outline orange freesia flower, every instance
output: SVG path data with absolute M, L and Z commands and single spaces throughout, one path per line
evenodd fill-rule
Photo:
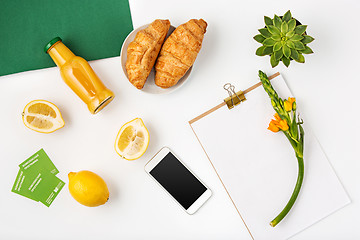
M 278 114 L 279 113 L 275 113 L 274 116 L 276 121 L 279 122 L 282 120 Z
M 286 131 L 290 128 L 289 127 L 286 121 L 287 120 L 282 120 L 278 114 L 277 113 L 273 116 L 275 117 L 275 121 L 273 118 L 269 124 L 268 130 L 272 131 L 273 132 L 278 132 L 279 130 Z
M 281 120 L 279 123 L 279 128 L 284 131 L 286 131 L 290 128 L 289 127 L 287 123 L 286 120 Z
M 291 111 L 293 108 L 293 103 L 295 102 L 295 98 L 293 98 L 289 97 L 287 101 L 286 99 L 284 102 L 284 107 L 287 112 Z
M 270 124 L 269 122 L 269 127 L 267 129 L 273 132 L 278 132 L 280 130 L 278 126 L 277 127 L 277 122 L 275 120 L 271 120 Z

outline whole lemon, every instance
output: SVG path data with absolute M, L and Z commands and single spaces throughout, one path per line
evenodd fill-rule
M 93 207 L 105 204 L 109 198 L 109 192 L 106 184 L 104 180 L 99 176 L 93 172 L 84 170 L 84 171 L 75 172 L 71 172 L 68 174 L 69 182 L 69 190 L 74 199 L 80 203 L 84 205 L 89 207 Z

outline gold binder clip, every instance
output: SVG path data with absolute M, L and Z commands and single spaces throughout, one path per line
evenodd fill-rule
M 235 88 L 232 84 L 228 83 L 223 86 L 223 88 L 228 92 L 229 96 L 230 97 L 225 98 L 224 100 L 227 105 L 229 109 L 231 109 L 235 106 L 239 105 L 241 102 L 246 100 L 245 96 L 244 95 L 243 91 L 241 91 L 235 92 Z

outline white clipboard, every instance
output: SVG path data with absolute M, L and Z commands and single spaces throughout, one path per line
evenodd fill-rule
M 305 140 L 304 156 L 305 168 L 305 174 L 302 188 L 295 204 L 287 216 L 274 228 L 269 225 L 270 221 L 283 209 L 290 197 L 296 182 L 297 174 L 297 162 L 293 149 L 287 139 L 281 132 L 274 133 L 266 129 L 275 112 L 266 93 L 259 83 L 242 92 L 237 92 L 238 96 L 234 95 L 226 99 L 227 100 L 189 121 L 190 126 L 229 196 L 252 239 L 272 239 L 277 240 L 286 239 L 301 231 L 351 202 L 305 118 L 304 120 Z M 281 98 L 288 98 L 292 95 L 280 73 L 276 73 L 270 77 L 273 87 Z M 229 110 L 226 103 L 230 100 L 231 104 L 242 102 Z M 296 105 L 301 108 L 301 104 Z

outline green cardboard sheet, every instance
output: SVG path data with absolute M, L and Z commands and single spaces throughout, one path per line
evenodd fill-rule
M 37 0 L 33 1 L 25 0 L 5 0 L 0 2 L 0 76 L 25 71 L 51 67 L 55 65 L 50 56 L 44 52 L 44 46 L 52 39 L 57 36 L 61 37 L 65 45 L 70 48 L 73 52 L 89 61 L 97 59 L 119 56 L 121 46 L 126 37 L 133 30 L 129 5 L 128 0 L 84 0 L 80 1 L 72 0 Z

